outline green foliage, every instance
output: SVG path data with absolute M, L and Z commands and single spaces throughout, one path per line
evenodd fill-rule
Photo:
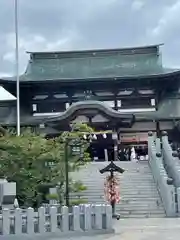
M 31 129 L 24 129 L 19 137 L 12 131 L 6 131 L 8 132 L 1 131 L 0 142 L 0 177 L 5 178 L 9 181 L 15 181 L 17 185 L 17 197 L 20 205 L 37 207 L 42 201 L 42 193 L 39 189 L 43 186 L 47 186 L 49 185 L 54 186 L 58 185 L 62 192 L 64 188 L 65 176 L 65 145 L 68 141 L 68 146 L 75 143 L 81 146 L 81 152 L 83 157 L 80 161 L 79 155 L 73 156 L 69 150 L 68 153 L 68 158 L 70 171 L 74 171 L 89 160 L 89 156 L 86 152 L 89 143 L 82 139 L 83 133 L 91 133 L 92 129 L 85 124 L 77 124 L 72 127 L 72 132 L 64 132 L 61 136 L 54 139 L 46 139 L 44 136 L 35 134 Z
M 73 195 L 72 199 L 70 201 L 70 205 L 73 206 L 73 205 L 86 204 L 87 202 L 87 200 L 82 198 L 82 194 L 84 190 L 85 192 L 87 189 L 87 187 L 80 181 L 76 181 L 71 183 L 71 187 L 70 190 Z
M 87 187 L 80 181 L 72 182 L 71 180 L 70 183 L 69 189 L 70 193 L 74 193 L 75 194 L 74 198 L 70 200 L 70 206 L 82 204 L 88 203 L 86 202 L 88 201 L 82 198 L 81 197 L 81 193 L 86 190 L 87 190 Z M 47 194 L 46 197 L 47 200 L 56 200 L 62 204 L 64 203 L 61 200 L 61 196 L 62 198 L 61 193 L 63 192 L 59 191 L 61 192 L 57 192 L 57 194 Z M 57 189 L 58 191 L 58 188 Z
M 81 204 L 87 204 L 88 203 L 87 200 L 81 198 L 79 199 L 70 200 L 70 206 L 77 206 Z
M 75 181 L 77 182 L 73 182 L 71 185 L 71 187 L 70 191 L 76 193 L 77 193 L 87 190 L 87 187 L 80 181 Z
M 47 194 L 46 196 L 47 200 L 57 200 L 58 202 L 59 198 L 58 194 Z

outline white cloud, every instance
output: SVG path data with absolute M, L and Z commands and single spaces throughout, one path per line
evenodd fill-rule
M 133 46 L 164 42 L 163 55 L 166 64 L 177 66 L 180 62 L 180 48 L 179 44 L 180 32 L 180 0 L 160 0 L 156 1 L 148 0 L 78 0 L 33 0 L 29 1 L 19 0 L 19 42 L 20 72 L 24 71 L 29 56 L 24 52 L 29 51 L 51 51 L 93 48 L 112 48 L 128 46 Z M 14 14 L 11 1 L 4 0 L 0 0 L 0 73 L 10 73 L 14 71 L 15 42 L 14 27 Z
M 180 19 L 180 1 L 178 1 L 175 3 L 170 7 L 165 8 L 162 15 L 159 20 L 157 26 L 153 29 L 152 30 L 152 35 L 156 36 L 160 36 L 165 35 L 171 33 L 171 29 L 172 29 L 176 28 L 180 30 L 180 23 L 179 25 Z M 174 34 L 175 34 L 174 30 L 173 33 Z
M 27 53 L 25 52 L 30 51 L 57 51 L 73 49 L 74 48 L 73 44 L 79 36 L 78 35 L 75 31 L 64 31 L 64 32 L 61 37 L 60 35 L 58 40 L 50 41 L 44 37 L 40 35 L 35 35 L 31 34 L 26 36 L 19 36 L 19 55 L 20 71 L 22 72 L 25 70 L 29 57 Z M 5 52 L 3 56 L 3 61 L 8 63 L 7 64 L 13 63 L 11 64 L 15 65 L 15 46 L 14 41 L 15 37 L 13 33 L 7 34 L 6 39 L 6 40 L 8 47 L 8 52 Z
M 132 4 L 132 10 L 133 10 L 137 11 L 142 9 L 144 7 L 145 3 L 145 1 L 143 0 L 134 0 Z
M 8 61 L 12 63 L 14 63 L 15 59 L 15 52 L 6 52 L 8 53 L 4 54 L 3 59 L 4 61 Z
M 0 72 L 0 77 L 11 77 L 13 75 L 10 73 L 4 72 Z

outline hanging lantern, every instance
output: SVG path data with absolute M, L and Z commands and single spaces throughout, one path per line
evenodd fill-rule
M 120 199 L 119 183 L 117 178 L 116 176 L 110 177 L 112 176 L 107 176 L 104 185 L 104 192 L 106 201 L 110 203 L 119 203 Z

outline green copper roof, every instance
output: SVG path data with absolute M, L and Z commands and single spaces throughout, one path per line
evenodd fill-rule
M 123 78 L 134 78 L 146 76 L 152 76 L 168 74 L 176 71 L 174 70 L 163 68 L 161 61 L 161 55 L 159 55 L 159 45 L 154 45 L 156 46 L 152 46 L 133 48 L 102 50 L 77 51 L 69 52 L 36 52 L 30 53 L 30 59 L 25 73 L 20 78 L 21 81 L 33 81 L 56 80 L 71 80 L 77 79 L 81 80 L 96 79 Z

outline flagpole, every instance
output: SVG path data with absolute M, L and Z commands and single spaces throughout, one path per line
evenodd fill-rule
M 20 134 L 20 94 L 19 77 L 19 47 L 18 30 L 19 32 L 18 25 L 18 0 L 14 0 L 15 7 L 14 11 L 15 9 L 15 57 L 16 73 L 16 92 L 17 104 L 16 108 L 17 106 L 17 136 L 21 135 Z

